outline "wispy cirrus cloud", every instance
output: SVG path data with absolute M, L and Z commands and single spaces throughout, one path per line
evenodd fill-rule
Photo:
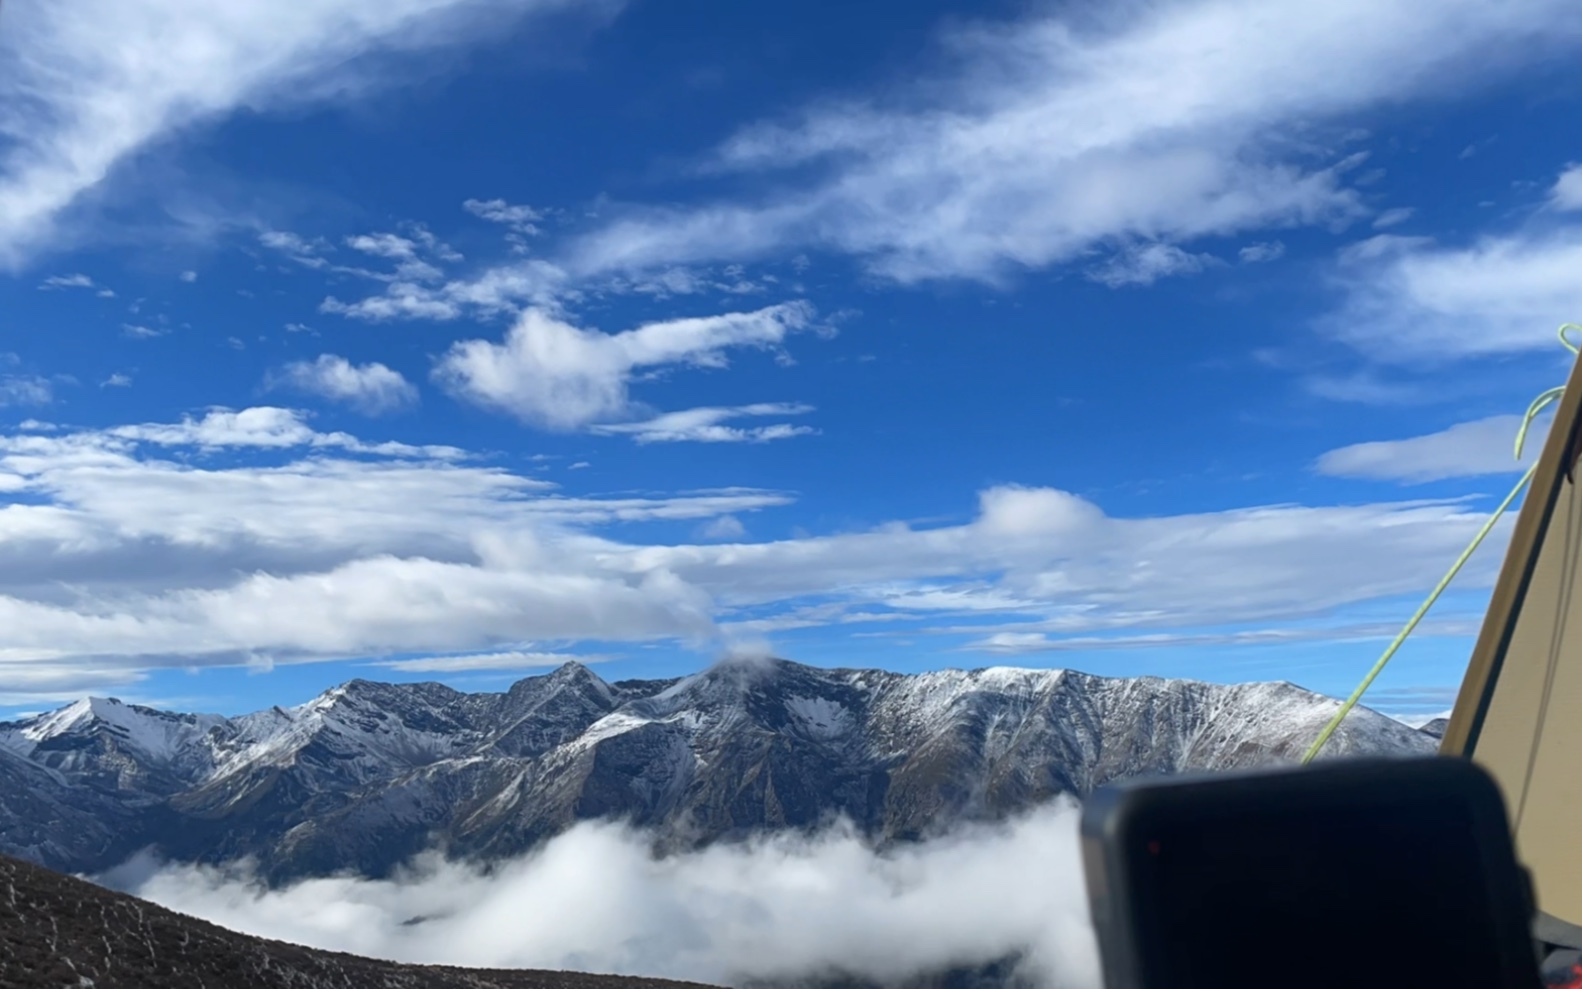
M 1522 472 L 1537 457 L 1553 417 L 1538 419 L 1528 431 L 1521 461 L 1515 459 L 1514 441 L 1523 420 L 1519 415 L 1500 415 L 1454 425 L 1436 433 L 1400 440 L 1364 442 L 1329 451 L 1320 457 L 1313 466 L 1319 473 L 1331 476 L 1420 483 L 1451 478 Z
M 86 0 L 69 5 L 7 4 L 0 41 L 0 133 L 9 145 L 0 157 L 0 264 L 15 265 L 52 240 L 60 215 L 113 173 L 119 164 L 159 140 L 242 107 L 259 108 L 290 102 L 348 99 L 384 81 L 362 56 L 458 44 L 526 14 L 576 6 L 609 12 L 619 5 L 613 0 L 329 0 L 287 6 L 255 0 L 196 7 L 182 0 Z
M 93 279 L 85 274 L 76 273 L 69 275 L 56 275 L 45 278 L 38 287 L 42 290 L 71 288 L 95 289 L 97 286 Z
M 1194 274 L 1223 261 L 1210 254 L 1193 254 L 1171 244 L 1155 243 L 1127 248 L 1116 253 L 1107 262 L 1088 271 L 1088 278 L 1112 288 L 1149 285 L 1161 278 L 1177 275 Z
M 1343 256 L 1339 279 L 1346 300 L 1334 313 L 1319 320 L 1321 329 L 1372 359 L 1386 363 L 1429 365 L 1464 358 L 1523 353 L 1558 347 L 1555 337 L 1556 326 L 1582 317 L 1582 225 L 1559 225 L 1479 238 L 1465 247 L 1440 246 L 1425 238 L 1374 237 L 1353 246 Z
M 783 423 L 754 427 L 744 427 L 725 425 L 730 420 L 748 417 L 801 415 L 813 411 L 813 407 L 794 403 L 758 403 L 750 405 L 731 407 L 705 407 L 665 413 L 650 419 L 635 422 L 599 424 L 590 427 L 589 431 L 597 434 L 629 436 L 639 443 L 671 442 L 758 443 L 815 433 L 812 427 Z
M 854 254 L 873 272 L 904 282 L 953 277 L 993 279 L 1009 271 L 1055 265 L 1138 240 L 1168 245 L 1269 227 L 1339 223 L 1368 214 L 1346 176 L 1361 160 L 1330 140 L 1331 153 L 1316 153 L 1309 128 L 1399 100 L 1430 100 L 1496 79 L 1525 62 L 1574 50 L 1582 41 L 1582 12 L 1562 0 L 1491 4 L 1475 0 L 1345 0 L 1320 6 L 1235 0 L 1108 7 L 1104 13 L 1036 15 L 1012 24 L 958 29 L 945 40 L 957 69 L 894 97 L 825 103 L 788 122 L 749 127 L 717 149 L 707 168 L 770 177 L 769 192 L 680 208 L 632 208 L 580 239 L 567 254 L 567 265 L 578 274 L 818 249 Z
M 371 665 L 409 673 L 451 673 L 485 671 L 511 671 L 560 666 L 568 662 L 597 663 L 606 657 L 594 655 L 518 650 L 496 652 L 424 657 L 409 659 L 381 661 Z

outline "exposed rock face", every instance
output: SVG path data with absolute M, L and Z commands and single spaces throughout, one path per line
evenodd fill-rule
M 879 843 L 921 838 L 962 821 L 1004 817 L 1065 792 L 1082 796 L 1108 781 L 1139 775 L 1236 768 L 1297 759 L 1337 707 L 1336 702 L 1284 682 L 1226 686 L 1157 678 L 1113 679 L 1057 670 L 990 669 L 905 675 L 874 670 L 826 670 L 780 661 L 727 664 L 678 680 L 605 682 L 578 663 L 519 682 L 503 694 L 467 694 L 436 684 L 393 685 L 354 680 L 303 705 L 232 718 L 169 713 L 95 698 L 25 722 L 0 724 L 0 850 L 63 870 L 96 872 L 149 845 L 174 860 L 217 862 L 252 855 L 271 882 L 350 868 L 375 877 L 427 847 L 489 859 L 522 853 L 585 818 L 621 817 L 652 830 L 661 848 L 687 847 L 772 829 L 810 828 L 843 814 Z M 1430 755 L 1435 737 L 1359 707 L 1332 738 L 1325 755 Z

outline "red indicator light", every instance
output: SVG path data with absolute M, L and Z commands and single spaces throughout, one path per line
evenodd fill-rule
M 1147 847 L 1149 853 L 1155 855 L 1159 854 L 1160 848 L 1160 843 L 1156 840 L 1148 842 Z

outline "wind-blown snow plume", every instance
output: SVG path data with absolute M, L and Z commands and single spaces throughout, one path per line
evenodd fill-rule
M 971 828 L 931 842 L 878 853 L 842 824 L 811 837 L 782 834 L 660 859 L 653 858 L 643 834 L 611 823 L 584 823 L 548 843 L 538 854 L 501 865 L 488 874 L 429 855 L 390 882 L 327 877 L 268 892 L 242 868 L 164 867 L 137 861 L 104 880 L 171 908 L 253 934 L 393 960 L 485 966 L 547 968 L 672 977 L 722 984 L 815 977 L 838 972 L 887 981 L 958 966 L 973 966 L 1020 954 L 1022 972 L 1041 986 L 1080 989 L 1101 985 L 1077 849 L 1075 805 L 1061 800 L 1002 826 Z

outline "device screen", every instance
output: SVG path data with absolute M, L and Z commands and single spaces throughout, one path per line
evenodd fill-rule
M 1143 918 L 1144 956 L 1151 961 L 1148 985 L 1178 989 L 1232 989 L 1245 986 L 1406 989 L 1486 989 L 1503 985 L 1500 940 L 1470 809 L 1453 798 L 1435 797 L 1383 808 L 1377 803 L 1201 815 L 1145 828 L 1137 858 L 1147 918 Z

